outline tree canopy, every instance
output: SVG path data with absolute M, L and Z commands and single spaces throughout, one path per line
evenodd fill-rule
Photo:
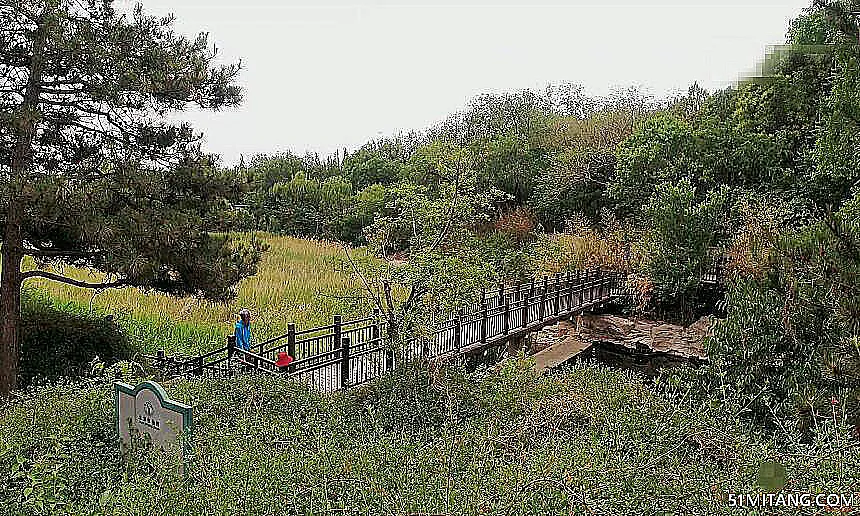
M 204 33 L 192 40 L 174 33 L 172 19 L 147 16 L 139 5 L 131 13 L 118 12 L 110 1 L 24 0 L 0 4 L 0 146 L 2 181 L 0 193 L 0 223 L 2 227 L 2 302 L 3 332 L 0 350 L 0 393 L 15 387 L 18 346 L 19 297 L 22 280 L 38 276 L 86 287 L 133 286 L 220 299 L 230 297 L 234 283 L 253 272 L 260 253 L 259 243 L 234 244 L 224 235 L 211 233 L 211 223 L 226 211 L 226 199 L 237 186 L 236 178 L 219 170 L 215 158 L 200 153 L 199 136 L 189 125 L 168 123 L 166 115 L 192 104 L 204 109 L 218 109 L 238 105 L 242 94 L 235 82 L 239 72 L 238 64 L 216 65 L 216 54 Z M 104 281 L 80 282 L 46 270 L 22 272 L 19 267 L 25 254 L 44 262 L 89 266 L 106 274 Z

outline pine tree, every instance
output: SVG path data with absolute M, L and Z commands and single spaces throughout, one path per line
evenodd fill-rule
M 205 33 L 192 40 L 174 33 L 172 19 L 147 16 L 139 6 L 129 13 L 119 13 L 109 0 L 3 0 L 0 7 L 0 168 L 0 229 L 2 236 L 0 371 L 0 396 L 16 387 L 19 354 L 20 290 L 25 279 L 39 277 L 84 287 L 100 288 L 130 286 L 217 299 L 229 299 L 238 280 L 253 273 L 262 248 L 258 243 L 235 244 L 226 236 L 206 231 L 225 204 L 223 200 L 234 186 L 232 179 L 218 170 L 214 158 L 200 153 L 199 136 L 186 124 L 169 124 L 165 115 L 192 105 L 214 110 L 239 104 L 242 90 L 235 84 L 240 68 L 239 64 L 215 65 L 216 50 L 210 47 Z M 45 270 L 21 271 L 23 257 L 31 256 L 41 263 L 90 267 L 105 273 L 106 280 L 91 284 Z

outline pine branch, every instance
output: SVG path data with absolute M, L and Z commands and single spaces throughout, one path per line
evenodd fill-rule
M 80 251 L 57 249 L 33 247 L 35 248 L 25 248 L 24 251 L 27 255 L 37 258 L 89 258 L 103 254 L 103 252 Z
M 70 278 L 57 274 L 49 272 L 36 270 L 27 272 L 22 274 L 22 281 L 31 278 L 35 278 L 39 277 L 67 284 L 79 287 L 94 289 L 118 288 L 132 285 L 129 281 L 125 279 L 112 282 L 95 283 L 91 283 Z

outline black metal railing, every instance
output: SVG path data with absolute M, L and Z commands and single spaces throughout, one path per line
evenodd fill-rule
M 545 277 L 516 285 L 501 285 L 493 291 L 483 290 L 476 296 L 476 301 L 435 323 L 427 336 L 413 338 L 398 354 L 386 340 L 387 323 L 376 310 L 370 317 L 347 321 L 337 314 L 330 325 L 300 330 L 290 322 L 287 333 L 255 344 L 248 350 L 236 348 L 234 335 L 228 337 L 226 346 L 195 357 L 181 359 L 165 356 L 163 352 L 150 358 L 166 376 L 203 376 L 230 375 L 245 370 L 293 377 L 328 392 L 365 383 L 394 368 L 398 361 L 454 355 L 476 355 L 566 317 L 605 303 L 623 293 L 619 274 L 600 270 L 586 270 Z M 278 359 L 283 352 L 294 360 L 284 367 L 279 367 Z

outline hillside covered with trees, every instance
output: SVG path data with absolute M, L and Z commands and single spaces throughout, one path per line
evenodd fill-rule
M 727 260 L 728 287 L 722 309 L 726 316 L 710 343 L 718 388 L 745 397 L 755 417 L 774 423 L 777 418 L 829 414 L 832 400 L 841 400 L 857 422 L 860 357 L 860 282 L 860 171 L 858 157 L 858 30 L 850 12 L 858 9 L 845 2 L 817 2 L 788 26 L 786 44 L 764 58 L 765 74 L 721 91 L 707 92 L 694 83 L 686 94 L 658 101 L 635 89 L 619 90 L 605 98 L 589 98 L 573 84 L 475 98 L 464 111 L 427 130 L 369 142 L 357 150 L 325 158 L 284 154 L 254 157 L 234 168 L 245 186 L 235 198 L 234 224 L 242 228 L 342 240 L 356 245 L 367 244 L 381 257 L 410 257 L 424 264 L 435 235 L 445 232 L 444 255 L 486 282 L 527 277 L 548 265 L 529 258 L 536 254 L 559 258 L 549 266 L 560 268 L 596 264 L 631 272 L 644 312 L 682 321 L 715 308 L 702 290 L 702 278 L 718 258 Z M 576 239 L 581 251 L 574 253 L 569 239 Z
M 431 127 L 370 142 L 329 156 L 284 152 L 244 157 L 234 167 L 203 151 L 200 133 L 167 117 L 190 106 L 210 111 L 240 105 L 239 64 L 220 65 L 204 33 L 194 40 L 174 32 L 173 19 L 148 16 L 141 6 L 121 15 L 109 1 L 29 0 L 0 5 L 0 121 L 2 265 L 0 303 L 0 514 L 150 514 L 156 506 L 168 512 L 315 514 L 326 512 L 478 514 L 729 513 L 725 493 L 762 493 L 761 465 L 780 463 L 786 478 L 772 490 L 860 492 L 860 35 L 857 0 L 816 0 L 787 26 L 786 42 L 764 57 L 761 75 L 712 93 L 694 83 L 684 94 L 658 100 L 633 87 L 592 99 L 576 84 L 476 97 L 462 111 Z M 117 444 L 112 382 L 152 377 L 137 359 L 156 350 L 204 353 L 232 327 L 235 309 L 251 306 L 257 335 L 281 334 L 292 323 L 326 325 L 333 314 L 383 312 L 392 349 L 487 289 L 548 274 L 598 267 L 621 273 L 630 296 L 624 315 L 688 324 L 706 314 L 716 318 L 701 367 L 677 367 L 651 378 L 587 361 L 541 376 L 523 354 L 475 371 L 416 360 L 362 386 L 327 395 L 280 375 L 171 379 L 170 391 L 195 407 L 197 424 L 187 475 L 144 446 L 123 457 Z M 704 278 L 716 269 L 721 280 L 716 288 Z

